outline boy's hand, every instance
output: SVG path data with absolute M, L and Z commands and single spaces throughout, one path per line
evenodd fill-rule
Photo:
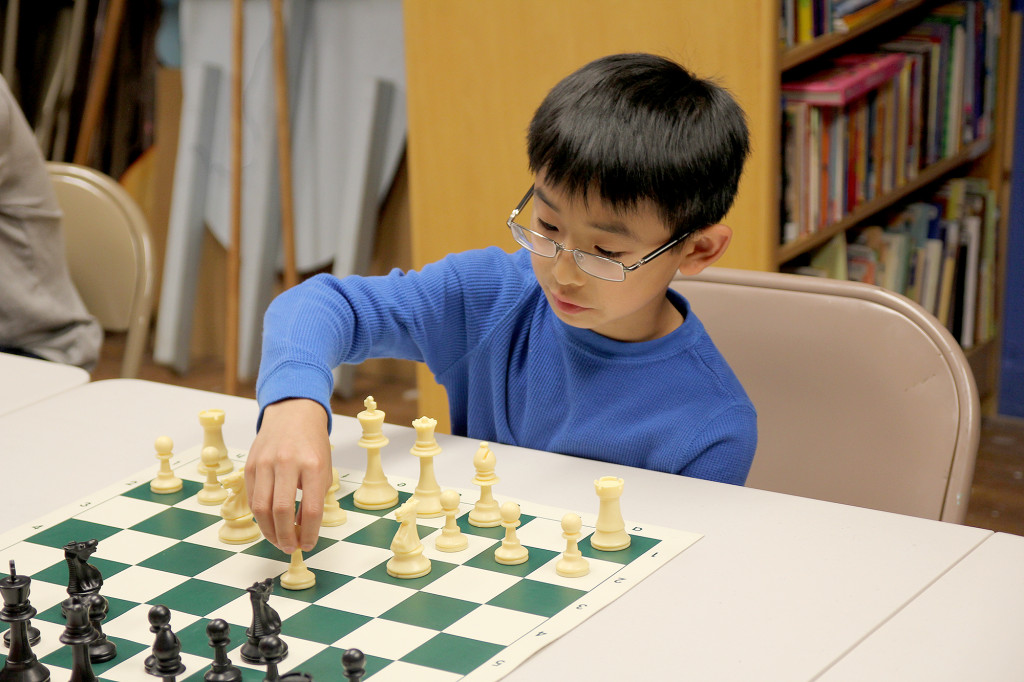
M 328 439 L 327 416 L 320 403 L 305 399 L 289 399 L 267 406 L 264 411 L 261 427 L 250 449 L 245 467 L 245 482 L 253 515 L 265 537 L 288 554 L 300 547 L 305 551 L 311 550 L 317 542 L 323 511 L 324 496 L 332 481 L 330 444 Z M 297 489 L 302 489 L 303 493 L 299 516 L 301 523 L 301 539 L 296 531 L 295 498 Z

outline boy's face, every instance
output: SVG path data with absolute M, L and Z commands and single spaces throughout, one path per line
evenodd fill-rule
M 643 341 L 661 337 L 675 329 L 681 322 L 681 315 L 666 297 L 666 290 L 676 271 L 684 266 L 689 250 L 685 244 L 674 248 L 632 271 L 620 282 L 602 280 L 587 274 L 578 267 L 572 254 L 559 251 L 553 259 L 532 254 L 532 267 L 550 305 L 558 318 L 571 326 L 588 329 L 612 339 L 623 341 Z M 670 240 L 671 233 L 650 202 L 641 203 L 633 211 L 623 212 L 615 210 L 594 193 L 585 203 L 582 197 L 566 195 L 559 187 L 547 184 L 542 171 L 536 177 L 529 228 L 570 249 L 577 249 L 618 260 L 628 267 Z

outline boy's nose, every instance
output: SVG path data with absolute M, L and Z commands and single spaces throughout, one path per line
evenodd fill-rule
M 557 282 L 562 285 L 577 285 L 582 284 L 584 280 L 588 275 L 581 270 L 575 261 L 574 254 L 559 250 L 554 257 L 554 262 L 552 268 L 554 276 Z

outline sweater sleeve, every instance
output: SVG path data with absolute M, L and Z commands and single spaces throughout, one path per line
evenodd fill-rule
M 333 382 L 332 368 L 343 363 L 358 363 L 370 357 L 388 357 L 426 362 L 435 374 L 441 373 L 474 346 L 492 325 L 492 319 L 501 314 L 520 287 L 510 286 L 515 270 L 506 253 L 497 248 L 449 256 L 418 271 L 393 271 L 387 276 L 338 278 L 321 274 L 279 295 L 268 308 L 264 321 L 262 357 L 256 395 L 261 408 L 258 429 L 265 406 L 289 398 L 308 398 L 319 402 L 331 417 L 330 400 Z
M 751 407 L 734 405 L 708 421 L 695 435 L 696 445 L 701 454 L 689 462 L 679 473 L 691 477 L 740 485 L 744 485 L 753 460 L 757 443 L 757 433 L 756 414 Z

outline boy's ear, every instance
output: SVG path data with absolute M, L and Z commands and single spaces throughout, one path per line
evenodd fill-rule
M 723 224 L 714 224 L 698 231 L 685 241 L 678 271 L 684 275 L 695 275 L 714 263 L 723 255 L 731 241 L 732 235 L 731 228 Z

